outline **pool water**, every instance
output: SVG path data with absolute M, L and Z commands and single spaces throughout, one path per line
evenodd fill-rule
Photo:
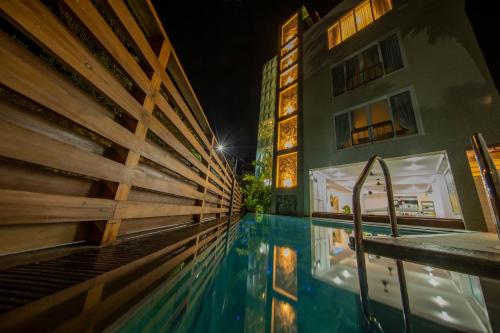
M 348 246 L 353 224 L 346 222 L 328 222 L 312 219 L 264 215 L 257 216 L 248 214 L 241 220 L 238 238 L 230 248 L 226 248 L 225 237 L 218 241 L 192 264 L 158 288 L 107 330 L 119 332 L 355 332 L 365 332 L 360 308 L 355 254 Z M 428 266 L 404 262 L 414 332 L 492 332 L 479 278 Z M 371 305 L 372 311 L 386 332 L 404 332 L 398 281 L 394 259 L 366 255 Z M 366 234 L 390 234 L 389 228 L 365 226 Z M 401 228 L 401 234 L 421 234 L 429 231 Z

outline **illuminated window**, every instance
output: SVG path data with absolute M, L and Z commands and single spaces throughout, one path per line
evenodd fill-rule
M 358 31 L 362 29 L 368 25 L 373 22 L 372 12 L 369 0 L 366 0 L 363 2 L 355 8 L 355 16 L 357 29 Z
M 297 252 L 292 248 L 280 246 L 274 246 L 273 263 L 273 290 L 297 302 Z
M 335 23 L 335 24 L 328 29 L 328 43 L 329 49 L 330 49 L 337 45 L 341 43 L 341 40 L 340 27 L 338 22 Z
M 298 14 L 296 14 L 286 22 L 282 27 L 282 38 L 281 43 L 282 45 L 288 42 L 289 41 L 298 34 Z
M 335 133 L 337 149 L 341 149 L 360 144 L 418 133 L 418 128 L 410 91 L 405 91 L 389 98 L 380 100 L 358 108 L 349 112 L 340 114 L 335 116 Z
M 295 152 L 293 153 L 286 154 L 277 157 L 277 176 L 276 182 L 277 182 L 276 186 L 279 188 L 291 188 L 297 186 L 297 153 Z
M 291 114 L 297 111 L 297 84 L 295 84 L 280 92 L 279 99 L 279 118 L 286 115 Z
M 280 65 L 280 69 L 282 70 L 287 68 L 294 64 L 297 61 L 298 57 L 298 49 L 295 49 L 287 55 L 281 59 Z
M 347 39 L 358 31 L 371 24 L 374 20 L 379 18 L 392 9 L 392 0 L 366 0 L 362 2 L 352 10 L 347 13 L 337 21 L 330 26 L 327 31 L 327 36 L 328 48 L 330 49 L 334 47 Z
M 404 67 L 399 40 L 396 34 L 393 34 L 376 43 L 372 46 L 367 48 L 363 51 L 352 56 L 348 59 L 332 68 L 333 96 L 337 96 L 345 92 L 356 88 L 366 83 L 381 77 L 385 74 L 393 72 Z
M 271 329 L 271 333 L 286 332 L 297 332 L 297 314 L 295 308 L 289 303 L 278 299 L 273 297 L 272 302 Z
M 281 56 L 283 56 L 298 46 L 298 38 L 296 37 L 286 44 L 281 50 Z
M 391 0 L 372 0 L 372 6 L 373 10 L 374 18 L 377 19 L 392 9 L 392 4 Z
M 345 40 L 351 36 L 356 33 L 356 28 L 353 11 L 351 11 L 344 16 L 340 19 L 341 31 L 342 40 L 344 41 Z
M 283 72 L 280 76 L 280 88 L 284 87 L 297 80 L 298 76 L 298 67 L 299 66 L 295 65 L 294 66 L 287 70 Z
M 292 148 L 297 146 L 297 115 L 290 118 L 279 122 L 278 127 L 278 150 L 283 150 Z

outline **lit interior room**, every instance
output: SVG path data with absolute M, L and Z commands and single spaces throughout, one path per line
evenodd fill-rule
M 446 153 L 440 152 L 422 155 L 401 157 L 386 160 L 392 179 L 396 212 L 398 216 L 430 218 L 462 219 L 459 201 L 453 177 Z M 366 162 L 310 171 L 311 181 L 311 203 L 313 212 L 347 214 L 352 214 L 352 199 L 353 187 Z M 361 200 L 362 213 L 369 215 L 388 215 L 387 192 L 382 171 L 378 163 L 369 175 L 362 191 Z
M 488 316 L 478 277 L 446 270 L 413 263 L 405 262 L 404 266 L 412 314 L 433 322 L 439 322 L 448 327 L 463 332 L 491 332 Z M 349 248 L 349 233 L 344 229 L 331 228 L 314 225 L 311 228 L 311 242 L 312 248 L 311 269 L 313 278 L 335 287 L 359 293 L 359 285 L 355 252 Z M 398 276 L 395 261 L 391 259 L 369 254 L 365 254 L 368 271 L 368 284 L 371 299 L 396 309 L 401 309 Z

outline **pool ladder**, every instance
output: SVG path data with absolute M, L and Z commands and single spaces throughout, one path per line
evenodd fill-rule
M 375 154 L 367 163 L 357 181 L 354 187 L 353 196 L 354 230 L 354 236 L 360 291 L 360 296 L 362 312 L 371 330 L 383 332 L 381 325 L 371 313 L 369 302 L 369 296 L 366 265 L 364 251 L 362 223 L 361 202 L 360 204 L 361 190 L 368 176 L 376 161 L 378 161 L 382 169 L 385 180 L 387 194 L 392 237 L 398 237 L 399 235 L 393 196 L 392 182 L 388 167 L 384 160 Z M 411 332 L 411 313 L 403 264 L 401 260 L 396 260 L 396 264 L 400 288 L 401 298 L 403 309 L 403 315 L 405 330 L 407 333 Z
M 488 200 L 489 206 L 495 226 L 497 231 L 497 235 L 500 241 L 500 176 L 497 170 L 494 162 L 489 152 L 488 147 L 481 133 L 475 133 L 470 138 L 473 150 L 479 167 L 480 173 Z M 494 248 L 500 249 L 500 245 L 498 245 Z

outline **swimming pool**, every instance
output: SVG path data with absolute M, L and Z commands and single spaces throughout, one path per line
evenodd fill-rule
M 120 332 L 363 332 L 363 318 L 360 312 L 356 260 L 353 252 L 348 245 L 353 224 L 346 222 L 327 222 L 319 220 L 267 215 L 257 216 L 248 214 L 242 219 L 237 241 L 227 249 L 224 237 L 214 243 L 188 267 L 180 267 L 176 275 L 163 284 L 107 330 Z M 414 332 L 491 332 L 488 314 L 478 278 L 423 265 L 405 262 L 405 266 Z M 403 332 L 398 280 L 394 261 L 388 258 L 366 255 L 372 310 L 386 332 Z M 367 226 L 363 230 L 369 234 L 389 234 L 390 228 Z M 402 228 L 401 234 L 422 234 L 430 231 Z

